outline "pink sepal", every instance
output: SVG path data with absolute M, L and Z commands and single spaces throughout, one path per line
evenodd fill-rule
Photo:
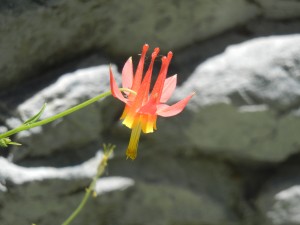
M 162 103 L 164 103 L 168 101 L 173 93 L 176 87 L 177 79 L 177 75 L 174 75 L 170 77 L 165 80 L 160 101 Z
M 195 93 L 193 93 L 188 96 L 180 101 L 170 106 L 165 104 L 161 104 L 157 106 L 157 115 L 164 117 L 169 117 L 174 116 L 180 113 L 186 106 L 189 101 Z
M 112 95 L 125 103 L 127 103 L 128 100 L 124 97 L 118 87 L 113 75 L 112 70 L 110 65 L 109 71 L 110 69 L 110 86 L 112 94 Z
M 123 88 L 127 88 L 131 89 L 132 88 L 133 80 L 133 69 L 132 58 L 130 57 L 126 62 L 122 70 L 122 86 Z

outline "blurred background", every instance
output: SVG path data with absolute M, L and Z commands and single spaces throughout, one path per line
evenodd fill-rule
M 120 83 L 120 72 L 127 58 L 132 56 L 135 66 L 138 62 L 143 44 L 150 44 L 149 56 L 154 47 L 161 47 L 160 57 L 170 51 L 174 53 L 168 75 L 178 74 L 178 86 L 169 104 L 176 102 L 195 90 L 196 94 L 182 114 L 171 118 L 159 118 L 157 131 L 152 134 L 142 135 L 137 160 L 126 160 L 125 152 L 131 131 L 122 125 L 119 119 L 124 106 L 114 98 L 109 97 L 71 115 L 44 126 L 22 132 L 11 137 L 13 141 L 19 142 L 23 145 L 0 149 L 0 224 L 28 224 L 47 225 L 60 224 L 79 203 L 102 155 L 102 143 L 112 143 L 117 146 L 106 172 L 97 184 L 98 197 L 91 199 L 88 205 L 72 224 L 99 225 L 109 224 L 120 225 L 190 225 L 194 224 L 201 225 L 295 225 L 300 224 L 300 18 L 300 0 L 163 0 L 142 1 L 90 0 L 0 0 L 0 133 L 18 126 L 38 112 L 46 101 L 47 107 L 42 118 L 48 117 L 80 103 L 109 89 L 109 64 Z M 157 72 L 161 66 L 159 58 L 155 63 Z M 144 64 L 149 65 L 149 57 Z

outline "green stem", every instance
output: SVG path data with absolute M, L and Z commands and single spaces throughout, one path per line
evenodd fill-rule
M 94 191 L 96 184 L 96 183 L 99 178 L 104 172 L 107 165 L 107 161 L 114 148 L 114 146 L 110 146 L 108 151 L 104 149 L 104 151 L 105 153 L 97 169 L 97 172 L 91 183 L 86 191 L 86 192 L 83 198 L 78 206 L 74 211 L 62 224 L 63 225 L 69 225 L 76 217 L 83 208 L 87 202 L 92 192 L 94 192 Z
M 90 196 L 91 192 L 95 190 L 94 189 L 96 184 L 97 179 L 93 179 L 92 183 L 90 185 L 86 191 L 86 192 L 81 202 L 71 215 L 68 218 L 68 219 L 63 222 L 62 225 L 69 225 L 76 217 L 83 208 L 85 205 Z
M 110 95 L 111 95 L 111 91 L 106 91 L 108 92 L 103 93 L 88 100 L 82 103 L 64 111 L 55 115 L 40 121 L 34 123 L 28 124 L 23 124 L 16 128 L 8 131 L 2 134 L 0 134 L 0 139 L 7 137 L 8 137 L 21 131 L 27 130 L 32 128 L 35 127 L 44 125 L 58 119 L 70 114 L 91 104 L 101 99 Z M 120 91 L 124 91 L 134 93 L 132 94 L 136 94 L 135 92 L 129 89 L 125 88 L 120 88 Z

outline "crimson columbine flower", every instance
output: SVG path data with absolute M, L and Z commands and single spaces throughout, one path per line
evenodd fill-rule
M 116 83 L 111 68 L 110 69 L 110 83 L 112 95 L 122 101 L 126 104 L 124 111 L 121 117 L 125 126 L 132 129 L 130 140 L 126 153 L 127 156 L 133 160 L 136 158 L 139 139 L 141 132 L 150 133 L 156 130 L 156 124 L 157 116 L 168 117 L 176 115 L 180 113 L 184 109 L 188 102 L 194 94 L 193 93 L 175 104 L 170 106 L 166 104 L 176 87 L 177 78 L 176 74 L 166 79 L 168 69 L 173 53 L 169 52 L 167 56 L 163 56 L 161 68 L 151 93 L 149 95 L 152 72 L 154 61 L 158 54 L 160 48 L 155 48 L 151 56 L 151 61 L 148 69 L 143 79 L 144 64 L 146 53 L 149 47 L 146 43 L 143 47 L 139 63 L 136 70 L 135 75 L 133 75 L 133 69 L 132 58 L 130 57 L 125 64 L 122 71 L 122 87 L 130 89 L 134 92 L 125 93 L 127 96 L 123 96 Z

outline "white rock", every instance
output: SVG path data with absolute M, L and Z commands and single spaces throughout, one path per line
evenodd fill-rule
M 128 188 L 129 187 L 134 185 L 134 180 L 129 178 L 121 177 L 104 177 L 106 178 L 101 178 L 97 181 L 96 185 L 95 190 L 97 193 L 98 194 L 107 193 L 105 192 L 110 192 L 118 190 L 124 190 Z
M 258 210 L 259 214 L 263 216 L 264 224 L 281 225 L 300 225 L 300 218 L 299 214 L 300 208 L 300 196 L 299 173 L 299 168 L 298 164 L 294 165 L 291 163 L 278 168 L 276 173 L 264 182 L 262 187 L 261 187 L 256 199 L 255 204 Z
M 189 149 L 189 155 L 198 152 L 211 154 L 238 160 L 242 159 L 275 162 L 282 161 L 299 150 L 296 146 L 300 145 L 299 135 L 300 131 L 300 122 L 295 110 L 299 109 L 300 95 L 300 67 L 297 61 L 300 57 L 300 35 L 290 35 L 286 36 L 276 36 L 256 39 L 228 47 L 224 53 L 210 59 L 198 66 L 191 76 L 175 93 L 174 101 L 179 100 L 193 91 L 197 92 L 183 113 L 173 118 L 162 118 L 158 123 L 158 131 L 154 134 L 152 139 L 157 140 L 160 149 L 169 149 L 171 154 L 183 149 Z
M 14 160 L 18 160 L 24 157 L 46 156 L 54 152 L 66 151 L 68 149 L 74 153 L 77 150 L 82 152 L 82 148 L 92 143 L 96 150 L 100 145 L 101 141 L 101 132 L 114 117 L 114 111 L 117 107 L 117 103 L 110 107 L 108 104 L 115 100 L 111 97 L 106 100 L 106 102 L 102 99 L 94 103 L 87 107 L 69 115 L 54 121 L 46 125 L 38 127 L 19 133 L 14 137 L 14 141 L 19 142 L 23 144 L 21 152 L 19 147 L 14 147 Z M 62 76 L 54 83 L 48 87 L 36 93 L 30 98 L 18 106 L 17 111 L 22 121 L 25 121 L 37 113 L 45 102 L 47 105 L 41 119 L 48 118 L 98 95 L 110 90 L 109 83 L 109 70 L 108 66 L 99 66 L 86 69 L 82 69 Z M 101 110 L 107 107 L 106 114 L 101 113 Z M 12 119 L 8 119 L 7 123 L 11 124 Z M 113 69 L 117 75 L 115 67 Z

